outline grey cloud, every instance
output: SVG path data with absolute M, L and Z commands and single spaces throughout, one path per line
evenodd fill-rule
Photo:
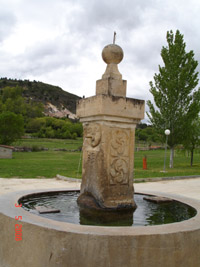
M 2 9 L 0 9 L 0 42 L 2 42 L 5 38 L 11 34 L 12 30 L 13 30 L 16 23 L 16 16 L 11 13 Z
M 16 57 L 16 62 L 20 62 L 19 63 L 18 71 L 23 74 L 27 76 L 28 74 L 35 75 L 42 75 L 44 74 L 60 68 L 67 68 L 75 65 L 78 63 L 77 56 L 73 50 L 73 46 L 65 41 L 59 43 L 56 38 L 55 40 L 42 42 L 32 47 L 30 47 L 22 54 Z
M 113 30 L 117 31 L 117 43 L 123 48 L 125 55 L 122 75 L 126 76 L 130 69 L 136 69 L 139 74 L 144 72 L 145 82 L 141 80 L 133 83 L 131 93 L 135 97 L 148 99 L 150 96 L 148 82 L 154 78 L 152 74 L 158 71 L 158 66 L 161 62 L 160 54 L 162 46 L 166 46 L 166 31 L 171 29 L 175 30 L 178 29 L 184 34 L 188 50 L 194 50 L 196 59 L 200 60 L 199 48 L 199 12 L 195 11 L 195 17 L 187 12 L 187 7 L 190 3 L 186 4 L 181 0 L 171 0 L 167 1 L 153 0 L 74 0 L 35 0 L 29 1 L 21 0 L 21 4 L 11 8 L 18 17 L 21 24 L 28 22 L 36 27 L 42 26 L 48 30 L 53 27 L 51 40 L 38 40 L 35 35 L 35 42 L 24 53 L 14 57 L 7 55 L 0 54 L 0 71 L 2 75 L 17 78 L 26 76 L 37 77 L 48 77 L 55 71 L 60 74 L 60 77 L 64 77 L 61 83 L 66 83 L 66 88 L 70 87 L 73 91 L 74 81 L 78 78 L 84 80 L 83 74 L 78 70 L 81 62 L 86 62 L 86 67 L 89 73 L 90 64 L 93 58 L 99 60 L 101 56 L 101 49 L 107 44 L 112 42 Z M 15 25 L 16 21 L 15 17 L 9 12 L 3 12 L 1 8 L 0 13 L 0 28 L 0 40 L 10 34 Z M 130 84 L 131 74 L 128 74 L 128 87 Z M 69 70 L 69 75 L 66 80 L 66 70 Z M 190 21 L 186 20 L 185 16 L 186 12 Z M 173 8 L 180 5 L 181 9 Z M 5 14 L 3 18 L 1 19 L 1 14 Z M 95 54 L 99 48 L 99 54 Z
M 159 64 L 160 60 L 160 55 L 159 51 L 161 50 L 161 47 L 159 47 L 160 41 L 159 43 L 153 42 L 143 42 L 145 43 L 141 43 L 134 45 L 135 44 L 131 45 L 125 46 L 126 51 L 127 55 L 126 54 L 127 61 L 128 63 L 136 65 L 138 68 L 149 69 L 155 68 L 155 66 Z
M 141 14 L 146 8 L 151 7 L 152 1 L 141 1 L 137 0 L 133 1 L 127 0 L 114 0 L 106 1 L 108 0 L 96 1 L 90 1 L 89 3 L 83 0 L 79 1 L 80 9 L 77 9 L 76 19 L 71 26 L 73 30 L 81 31 L 86 32 L 89 34 L 96 30 L 97 32 L 100 27 L 107 28 L 113 28 L 113 30 L 117 28 L 122 30 L 127 31 L 137 28 L 143 23 Z
M 155 59 L 159 59 L 159 54 L 163 44 L 159 41 L 163 39 L 158 33 L 161 27 L 161 20 L 162 14 L 158 14 L 157 6 L 158 2 L 156 1 L 142 1 L 136 0 L 132 1 L 128 0 L 113 0 L 91 1 L 88 5 L 88 1 L 81 0 L 75 2 L 80 4 L 80 8 L 76 10 L 75 18 L 76 18 L 70 26 L 71 32 L 79 32 L 83 41 L 84 39 L 83 46 L 86 49 L 97 42 L 101 43 L 103 45 L 107 44 L 109 39 L 112 43 L 112 34 L 115 29 L 117 32 L 117 41 L 120 45 L 121 43 L 129 62 L 130 61 L 140 67 L 144 67 L 150 68 L 155 67 Z M 149 24 L 151 31 L 141 43 L 136 40 L 131 40 L 131 34 L 134 33 L 136 39 L 139 32 L 146 32 L 145 28 L 145 24 Z M 158 23 L 160 27 L 155 26 L 151 28 L 152 23 Z M 90 39 L 90 44 L 88 43 L 88 39 Z M 163 32 L 164 36 L 165 32 Z

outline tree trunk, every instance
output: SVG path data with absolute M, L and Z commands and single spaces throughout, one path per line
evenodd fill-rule
M 174 147 L 172 147 L 170 151 L 170 163 L 169 167 L 172 168 L 173 168 L 174 154 Z
M 194 149 L 192 147 L 191 152 L 191 160 L 190 165 L 192 168 L 193 164 L 193 157 Z

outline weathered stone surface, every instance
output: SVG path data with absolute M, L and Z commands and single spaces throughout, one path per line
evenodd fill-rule
M 12 158 L 12 154 L 14 147 L 2 145 L 0 145 L 0 158 Z
M 77 115 L 80 119 L 81 122 L 102 120 L 103 119 L 109 121 L 113 121 L 123 123 L 127 123 L 132 124 L 132 126 L 136 125 L 144 116 L 144 101 L 142 100 L 127 98 L 116 96 L 111 96 L 104 94 L 100 94 L 95 96 L 94 96 L 80 100 L 77 104 Z
M 37 206 L 36 209 L 40 214 L 53 213 L 58 213 L 61 211 L 59 209 L 55 209 L 50 207 L 42 206 Z
M 126 98 L 126 81 L 122 80 L 122 77 L 118 70 L 117 64 L 123 59 L 123 50 L 118 46 L 114 45 L 110 45 L 105 47 L 102 54 L 104 60 L 108 65 L 102 79 L 97 81 L 96 86 L 96 95 L 79 101 L 77 107 L 77 115 L 83 124 L 84 130 L 83 155 L 82 177 L 81 194 L 78 201 L 79 205 L 86 200 L 88 195 L 92 196 L 102 209 L 132 209 L 136 208 L 133 197 L 134 192 L 133 183 L 133 164 L 134 146 L 135 126 L 144 116 L 144 101 L 130 98 Z M 94 205 L 91 202 L 91 207 Z
M 111 95 L 115 96 L 126 97 L 126 91 L 127 81 L 125 80 L 119 79 L 119 80 L 111 78 L 107 78 L 109 79 L 105 79 L 97 80 L 96 83 L 96 95 L 103 94 Z
M 122 61 L 123 57 L 123 51 L 121 47 L 117 45 L 113 44 L 111 44 L 106 46 L 105 46 L 102 52 L 102 57 L 104 61 L 108 64 L 105 72 L 102 77 L 102 79 L 107 79 L 112 78 L 118 80 L 118 79 L 121 80 L 122 79 L 122 75 L 120 73 L 118 69 L 118 64 Z
M 169 198 L 161 197 L 154 196 L 150 197 L 144 197 L 143 199 L 150 202 L 157 203 L 166 203 L 174 201 L 173 200 Z
M 84 123 L 84 133 L 83 156 L 83 167 L 82 178 L 81 193 L 89 193 L 94 196 L 97 201 L 102 208 L 113 208 L 130 207 L 135 206 L 133 199 L 133 156 L 134 134 L 134 128 L 123 128 L 115 127 L 115 123 L 109 122 L 104 123 L 104 122 L 99 123 L 93 122 L 89 123 Z
M 105 63 L 110 64 L 119 64 L 122 60 L 124 55 L 123 51 L 121 47 L 115 44 L 111 44 L 106 46 L 105 46 L 102 52 L 102 57 L 105 62 Z
M 123 227 L 103 227 L 78 225 L 50 220 L 15 207 L 17 200 L 25 194 L 30 194 L 30 190 L 29 192 L 14 193 L 0 196 L 0 227 L 1 231 L 0 254 L 0 267 L 19 267 L 23 266 L 34 267 L 87 267 L 91 266 L 106 267 L 134 267 L 132 266 L 143 267 L 199 267 L 200 257 L 200 201 L 194 200 L 178 196 L 174 199 L 194 207 L 197 211 L 197 215 L 191 219 L 178 223 L 155 226 Z M 22 241 L 15 241 L 15 223 L 22 225 Z M 15 220 L 15 216 L 21 216 L 23 220 L 19 222 Z M 173 197 L 168 195 L 162 194 L 166 197 Z

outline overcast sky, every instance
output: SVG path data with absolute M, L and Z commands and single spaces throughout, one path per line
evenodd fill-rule
M 119 65 L 119 71 L 127 81 L 127 96 L 147 100 L 153 98 L 149 92 L 149 81 L 153 79 L 154 72 L 158 72 L 158 65 L 162 63 L 160 55 L 162 46 L 166 46 L 166 32 L 171 29 L 175 32 L 178 28 L 184 36 L 187 51 L 194 50 L 196 60 L 200 61 L 200 0 L 87 0 L 0 0 L 0 77 L 35 80 L 59 86 L 68 92 L 87 97 L 94 95 L 96 80 L 100 79 L 105 70 L 106 66 L 101 57 L 102 48 L 106 45 L 112 43 L 114 30 L 117 32 L 116 44 L 120 45 L 124 51 L 124 59 Z

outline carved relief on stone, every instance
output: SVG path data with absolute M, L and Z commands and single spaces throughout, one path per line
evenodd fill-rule
M 90 124 L 85 126 L 84 129 L 84 145 L 88 145 L 94 148 L 94 147 L 98 146 L 101 140 L 101 127 L 100 125 L 95 123 L 96 124 Z
M 114 130 L 112 131 L 111 148 L 111 154 L 112 156 L 116 156 L 120 155 L 129 156 L 124 154 L 127 154 L 128 136 L 127 132 L 124 130 Z
M 111 177 L 110 180 L 110 184 L 117 184 L 115 183 L 127 184 L 128 182 L 128 164 L 126 160 L 125 159 L 115 158 L 117 159 L 113 159 L 110 170 Z
M 121 129 L 113 129 L 111 134 L 110 151 L 110 169 L 109 173 L 110 179 L 110 185 L 121 184 L 128 184 L 129 166 L 129 138 L 130 134 L 129 130 Z
M 84 182 L 89 181 L 93 179 L 98 177 L 101 168 L 99 168 L 99 162 L 101 159 L 101 149 L 100 145 L 102 134 L 101 125 L 96 123 L 88 123 L 84 125 L 84 132 L 83 153 L 83 160 L 82 177 Z

